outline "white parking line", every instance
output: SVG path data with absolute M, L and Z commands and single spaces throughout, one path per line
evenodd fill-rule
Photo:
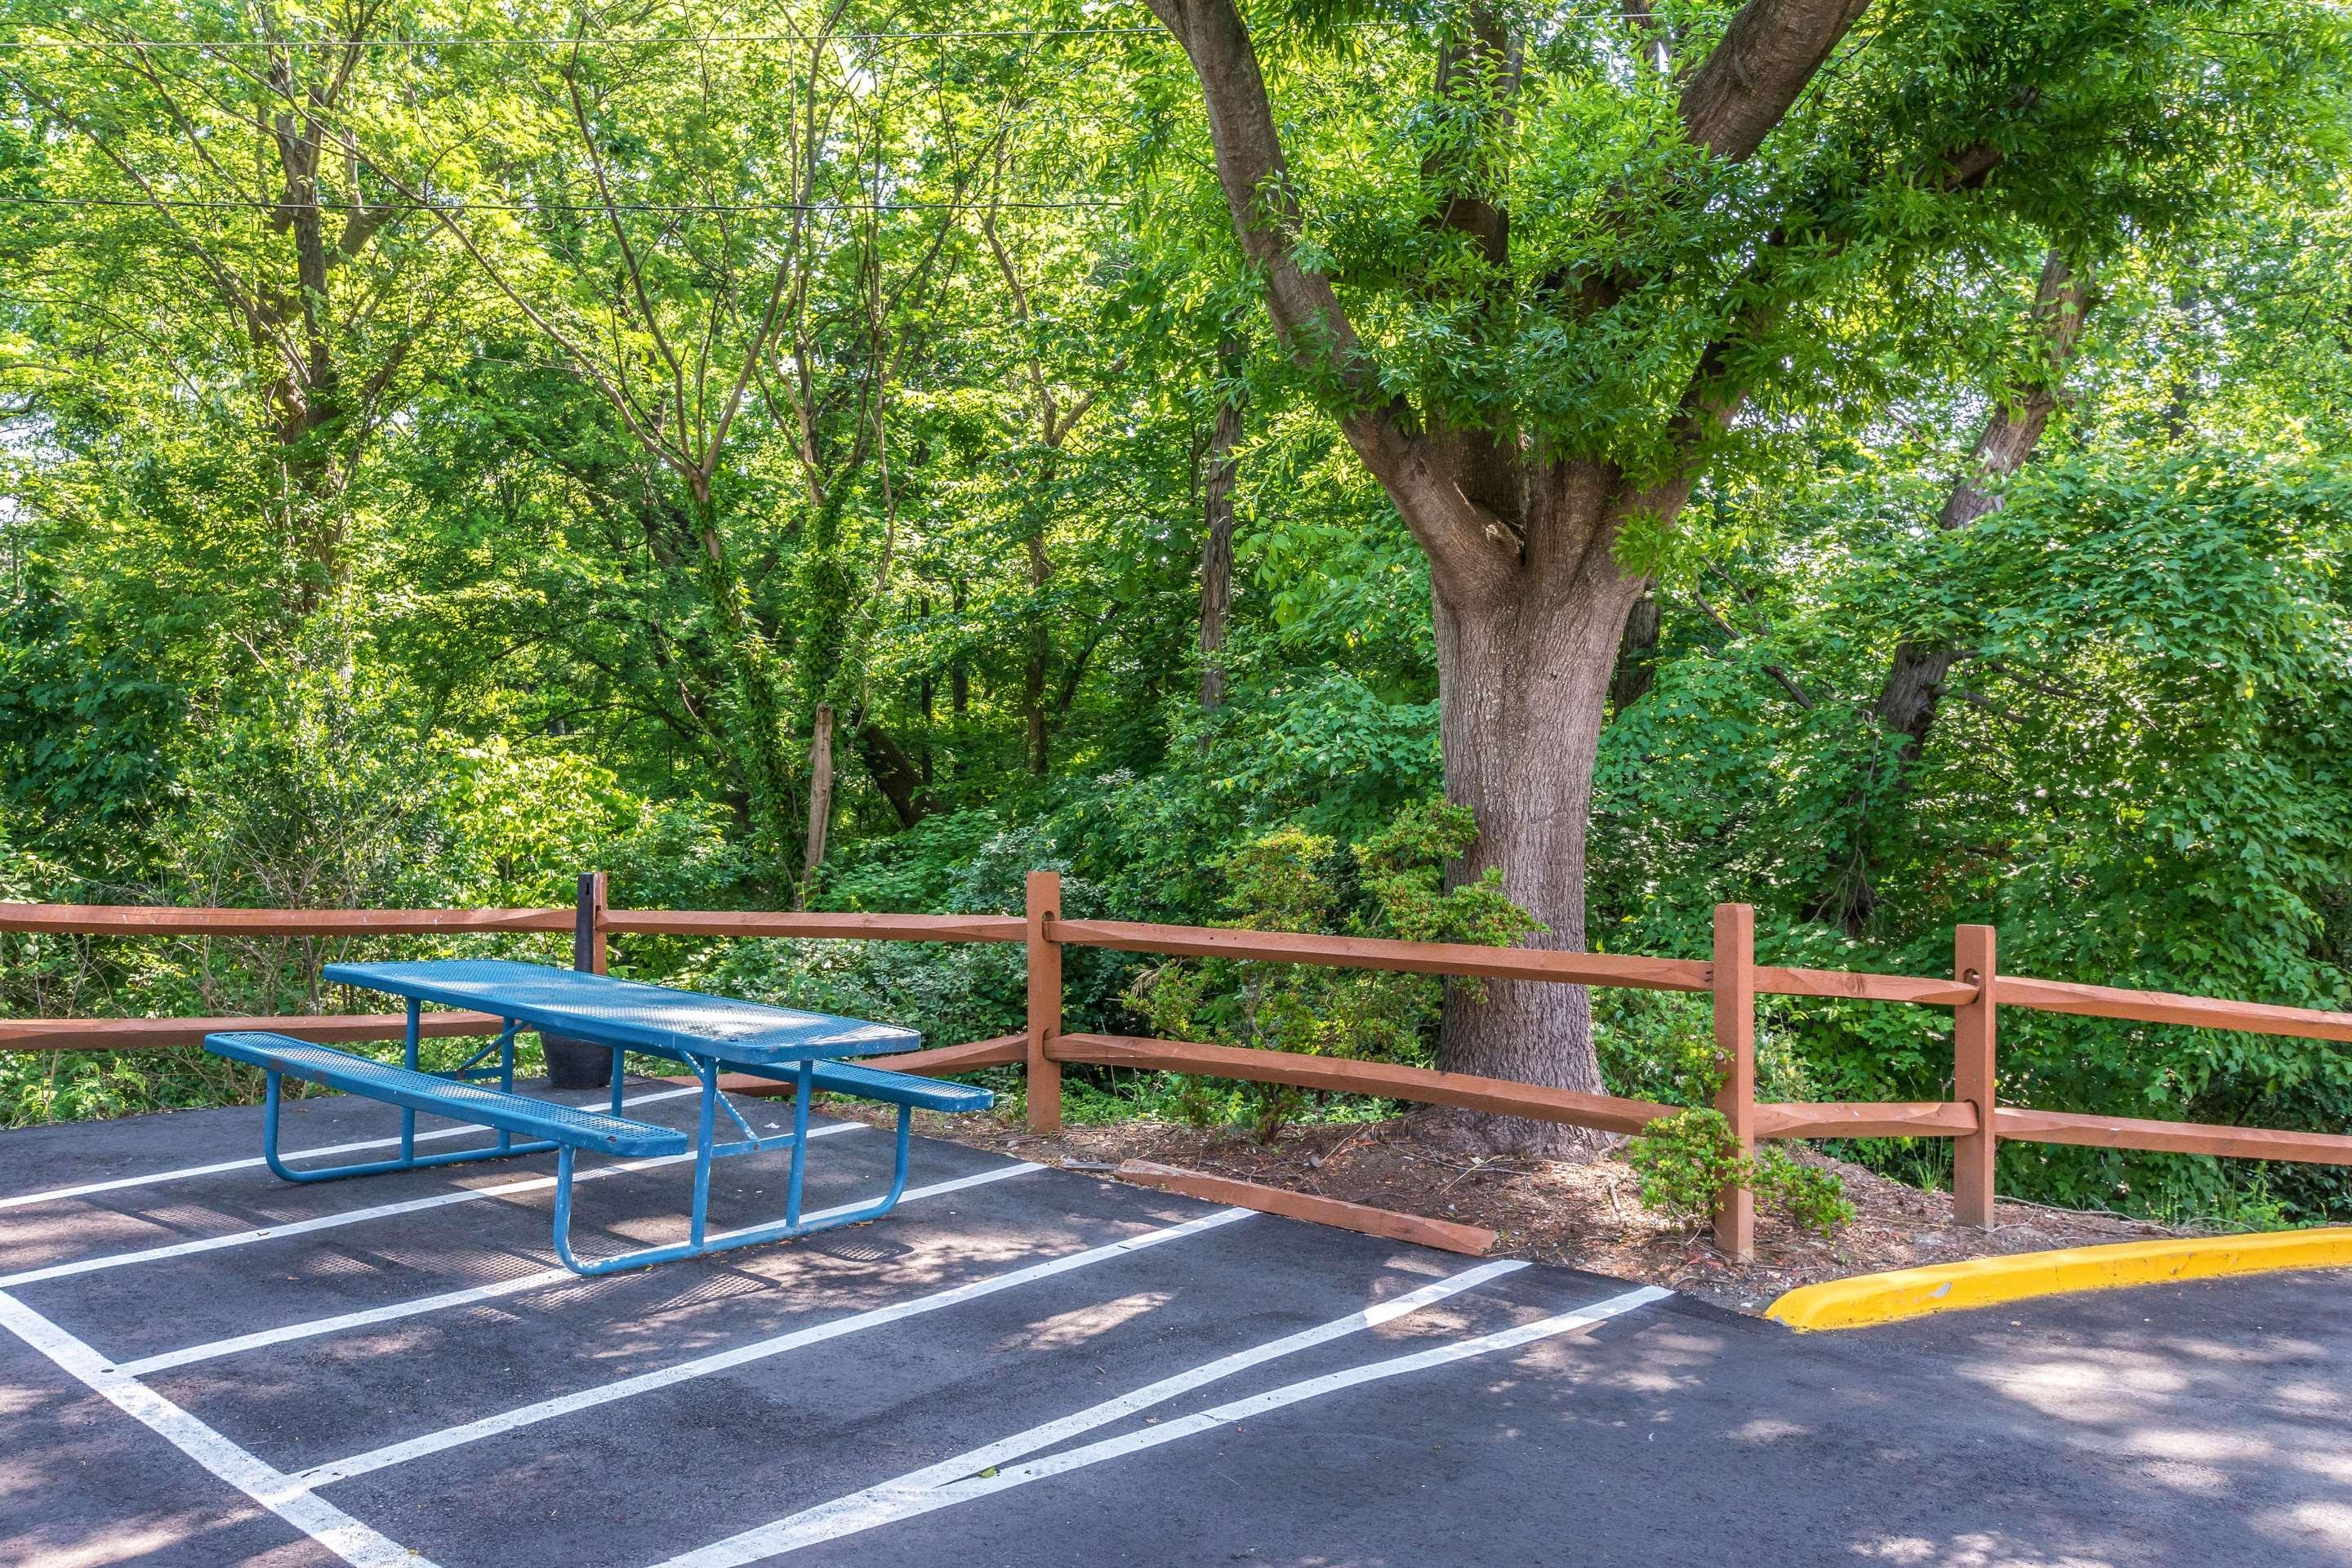
M 1103 1246 L 983 1279 L 941 1291 L 825 1322 L 590 1389 L 543 1401 L 315 1467 L 292 1478 L 297 1486 L 320 1487 L 525 1426 L 656 1390 L 859 1331 L 941 1310 L 1030 1283 L 1119 1258 L 1150 1247 L 1181 1239 L 1250 1217 L 1254 1210 L 1229 1208 Z
M 201 1362 L 304 1339 L 336 1333 L 404 1318 L 583 1281 L 582 1277 L 558 1267 L 482 1285 L 206 1342 L 122 1363 L 113 1369 L 126 1376 L 142 1377 Z M 914 1189 L 903 1194 L 901 1205 L 974 1187 L 1042 1169 L 1034 1163 L 1014 1163 Z M 865 1205 L 854 1203 L 804 1215 L 812 1222 L 828 1219 Z M 718 1232 L 709 1237 L 714 1241 L 740 1232 Z
M 656 1568 L 736 1568 L 888 1522 L 943 1509 L 1209 1431 L 1328 1394 L 1527 1344 L 1592 1325 L 1672 1295 L 1668 1290 L 1648 1286 L 1565 1314 L 1301 1381 L 1172 1421 L 984 1475 L 976 1474 L 993 1445 L 878 1488 L 802 1512 L 667 1560 Z M 959 1477 L 929 1486 L 915 1486 L 916 1477 L 940 1477 L 953 1469 Z
M 259 1156 L 0 1197 L 0 1210 L 84 1196 L 138 1186 L 156 1184 L 264 1166 L 267 1162 Z M 362 1152 L 398 1145 L 401 1138 L 396 1135 L 283 1152 L 282 1158 L 289 1161 Z M 664 1090 L 624 1099 L 624 1109 L 699 1093 L 698 1086 Z M 462 1125 L 416 1133 L 417 1143 L 475 1134 L 488 1135 L 488 1131 L 476 1125 Z M 593 1110 L 606 1109 L 610 1100 L 603 1095 L 576 1108 Z
M 682 1561 L 703 1564 L 753 1561 L 725 1555 L 757 1538 L 757 1557 L 857 1532 L 936 1509 L 937 1489 L 1006 1465 L 1252 1367 L 1405 1317 L 1501 1275 L 1527 1268 L 1526 1262 L 1507 1260 L 1478 1267 L 1334 1321 L 1223 1357 L 1077 1412 L 805 1510 L 744 1536 L 714 1545 Z
M 394 1542 L 323 1500 L 289 1487 L 288 1478 L 176 1405 L 110 1368 L 90 1347 L 7 1294 L 0 1292 L 0 1323 L 67 1373 L 152 1430 L 215 1477 L 236 1489 L 355 1568 L 435 1568 L 430 1560 Z
M 324 1215 L 211 1237 L 45 1267 L 0 1277 L 0 1289 L 132 1265 L 171 1259 L 474 1201 L 509 1196 L 555 1187 L 557 1177 L 543 1175 L 484 1187 L 466 1188 L 420 1198 Z M 574 1184 L 626 1173 L 654 1169 L 694 1160 L 692 1152 L 616 1163 L 574 1173 Z M 866 1130 L 866 1123 L 849 1121 L 811 1127 L 810 1138 Z

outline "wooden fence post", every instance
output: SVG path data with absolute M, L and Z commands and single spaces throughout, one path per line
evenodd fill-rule
M 1723 1079 L 1715 1106 L 1725 1116 L 1740 1154 L 1752 1156 L 1756 1142 L 1755 1075 L 1756 969 L 1754 959 L 1754 909 L 1745 904 L 1717 904 L 1714 912 L 1713 1009 L 1717 1063 Z M 1748 1262 L 1753 1257 L 1754 1210 L 1753 1193 L 1736 1184 L 1717 1192 L 1714 1218 L 1715 1238 L 1718 1250 L 1737 1262 Z
M 1978 986 L 1977 999 L 1955 1008 L 1955 1100 L 1972 1103 L 1977 1110 L 1978 1131 L 1955 1139 L 1954 1205 L 1958 1224 L 1987 1229 L 1993 1226 L 1995 1177 L 1996 1038 L 1996 928 L 1989 925 L 1959 925 L 1955 931 L 1955 978 Z
M 608 875 L 604 871 L 580 873 L 576 903 L 573 963 L 575 970 L 602 974 L 607 971 L 608 948 L 604 920 L 608 906 Z
M 613 1053 L 609 1047 L 541 1032 L 541 1040 L 551 1088 L 562 1089 L 594 1089 L 606 1088 L 612 1083 Z M 602 973 L 606 970 L 607 950 L 604 919 L 606 908 L 606 874 L 601 871 L 578 874 L 573 935 L 573 964 L 576 971 Z
M 1062 950 L 1052 925 L 1060 916 L 1060 882 L 1057 871 L 1031 871 L 1026 878 L 1026 930 L 1027 1001 L 1026 1084 L 1027 1126 L 1033 1133 L 1058 1132 L 1062 1125 L 1060 1064 L 1047 1058 L 1047 1044 L 1061 1034 L 1063 1019 Z

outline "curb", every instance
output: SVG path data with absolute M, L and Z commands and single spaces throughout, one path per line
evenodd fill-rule
M 2136 1242 L 2013 1255 L 1863 1276 L 1799 1288 L 1778 1298 L 1765 1314 L 1800 1331 L 1857 1328 L 2049 1295 L 2271 1271 L 2352 1267 L 2352 1227 L 2326 1227 L 2288 1232 Z

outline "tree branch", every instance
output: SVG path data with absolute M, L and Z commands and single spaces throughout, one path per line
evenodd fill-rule
M 1748 158 L 1786 115 L 1870 0 L 1749 0 L 1733 18 L 1722 40 L 1685 84 L 1677 107 L 1688 140 L 1722 161 L 1736 163 Z
M 1352 447 L 1390 494 L 1440 576 L 1460 585 L 1507 577 L 1518 566 L 1519 542 L 1505 528 L 1493 528 L 1412 428 L 1404 402 L 1381 389 L 1376 366 L 1323 273 L 1301 263 L 1297 253 L 1302 217 L 1255 47 L 1234 0 L 1149 0 L 1154 14 L 1183 47 L 1202 87 L 1220 182 L 1240 247 L 1261 275 L 1268 312 L 1284 348 L 1303 369 L 1329 380 L 1346 408 L 1339 420 Z
M 1781 665 L 1766 660 L 1759 666 L 1778 683 L 1801 708 L 1810 710 L 1815 707 L 1814 700 Z M 1694 590 L 1685 590 L 1685 598 L 1707 618 L 1735 642 L 1740 640 L 1742 635 L 1726 618 Z

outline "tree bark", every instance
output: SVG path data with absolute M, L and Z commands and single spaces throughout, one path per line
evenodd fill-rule
M 860 760 L 889 805 L 901 829 L 916 826 L 929 811 L 932 805 L 929 797 L 929 756 L 927 748 L 919 763 L 878 723 L 868 718 L 856 722 L 853 731 Z
M 1741 399 L 1722 342 L 1699 356 L 1670 427 L 1677 459 L 1640 483 L 1600 458 L 1545 451 L 1513 427 L 1449 426 L 1390 391 L 1327 277 L 1302 246 L 1303 203 L 1290 174 L 1255 50 L 1234 0 L 1148 0 L 1185 50 L 1201 86 L 1220 180 L 1238 244 L 1253 266 L 1281 344 L 1321 385 L 1343 434 L 1391 500 L 1430 562 L 1446 794 L 1474 813 L 1479 838 L 1450 880 L 1500 868 L 1505 892 L 1548 926 L 1537 944 L 1567 950 L 1582 946 L 1585 837 L 1604 700 L 1627 617 L 1644 584 L 1618 569 L 1613 548 L 1625 521 L 1637 513 L 1671 523 L 1689 496 L 1706 439 L 1730 420 Z M 1868 0 L 1747 0 L 1711 56 L 1687 77 L 1679 105 L 1685 137 L 1727 163 L 1748 158 L 1792 105 Z M 1444 1068 L 1587 1090 L 1601 1086 L 1586 993 L 1573 986 L 1494 982 L 1448 989 L 1438 1060 Z M 1507 127 L 1519 58 L 1496 9 L 1473 6 L 1465 36 L 1440 48 L 1441 74 L 1478 55 L 1499 89 L 1450 131 L 1463 149 L 1424 163 L 1420 174 L 1445 224 L 1475 240 L 1497 279 L 1507 274 L 1510 217 L 1486 182 L 1497 163 L 1472 144 Z M 1559 1125 L 1446 1112 L 1439 1123 L 1484 1146 L 1562 1152 L 1589 1140 Z M 1512 309 L 1495 282 L 1470 282 L 1480 308 Z
M 1234 492 L 1237 475 L 1236 450 L 1242 432 L 1242 394 L 1236 389 L 1219 406 L 1207 454 L 1207 473 L 1203 495 L 1203 547 L 1201 577 L 1200 635 L 1200 702 L 1203 710 L 1214 711 L 1223 701 L 1226 681 L 1222 658 L 1231 605 L 1234 520 Z M 1230 375 L 1239 351 L 1230 337 L 1221 345 L 1220 359 Z
M 1594 767 L 1616 649 L 1644 584 L 1618 569 L 1611 546 L 1621 515 L 1613 474 L 1600 465 L 1572 463 L 1534 474 L 1529 510 L 1552 533 L 1580 535 L 1584 547 L 1538 559 L 1507 579 L 1471 586 L 1440 577 L 1433 594 L 1445 794 L 1475 814 L 1479 838 L 1448 879 L 1454 886 L 1499 867 L 1506 894 L 1547 924 L 1528 944 L 1562 951 L 1583 950 L 1586 847 Z M 1444 1069 L 1594 1093 L 1603 1088 L 1591 1041 L 1589 994 L 1581 987 L 1542 983 L 1495 981 L 1447 987 L 1439 1057 Z M 1591 1147 L 1591 1134 L 1555 1124 L 1435 1108 L 1421 1116 L 1422 1124 L 1477 1146 L 1557 1154 Z
M 2033 316 L 2045 342 L 2046 374 L 2030 383 L 2011 386 L 1996 403 L 1973 449 L 1966 470 L 1951 489 L 1936 521 L 1947 531 L 1969 527 L 2003 507 L 1999 485 L 2017 473 L 2032 455 L 2059 402 L 2060 379 L 2077 351 L 2092 286 L 2087 269 L 2073 268 L 2060 251 L 2050 251 L 2037 288 Z M 1897 647 L 1874 710 L 1885 731 L 1903 737 L 1902 756 L 1906 763 L 1919 755 L 1934 721 L 1951 666 L 1962 656 L 1957 647 L 1933 641 L 1906 642 Z
M 803 908 L 824 858 L 833 796 L 833 770 L 832 740 L 834 712 L 830 703 L 819 703 L 815 709 L 810 752 L 810 784 L 806 839 L 796 905 Z
M 2058 405 L 2063 374 L 2079 350 L 2082 327 L 2095 290 L 2088 267 L 2074 267 L 2060 250 L 2049 251 L 2036 289 L 2032 317 L 2043 340 L 2044 363 L 2034 375 L 2013 384 L 1997 398 L 1961 476 L 1948 493 L 1936 521 L 1946 531 L 1967 528 L 2002 509 L 2001 481 L 2012 478 L 2030 458 Z M 1874 710 L 1883 733 L 1901 738 L 1891 779 L 1872 793 L 1864 809 L 1873 820 L 1901 812 L 1951 673 L 1965 651 L 1946 639 L 1906 639 L 1895 650 Z M 1873 822 L 1864 820 L 1816 916 L 1832 918 L 1852 936 L 1863 934 L 1874 911 Z
M 1631 610 L 1619 647 L 1610 689 L 1610 708 L 1612 716 L 1631 707 L 1647 694 L 1654 683 L 1656 651 L 1662 626 L 1662 607 L 1654 593 L 1645 591 Z

